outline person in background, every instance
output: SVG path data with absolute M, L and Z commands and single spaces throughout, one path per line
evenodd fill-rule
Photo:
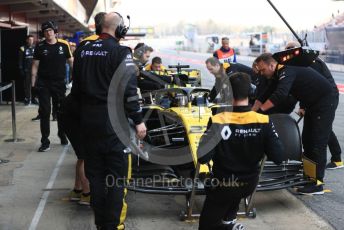
M 26 38 L 26 43 L 25 45 L 20 47 L 19 54 L 19 68 L 21 77 L 24 79 L 24 96 L 25 94 L 24 102 L 25 106 L 31 104 L 29 103 L 38 104 L 37 100 L 34 98 L 32 94 L 31 77 L 32 62 L 35 48 L 33 35 L 28 35 Z
M 153 58 L 151 64 L 146 65 L 144 68 L 146 71 L 157 71 L 162 72 L 166 70 L 166 67 L 162 65 L 162 59 L 159 57 L 157 56 Z
M 41 145 L 38 150 L 40 152 L 45 152 L 50 150 L 50 142 L 49 138 L 50 132 L 50 121 L 49 121 L 51 110 L 51 99 L 56 102 L 56 111 L 58 114 L 60 107 L 59 109 L 62 100 L 65 96 L 66 89 L 65 84 L 65 77 L 66 71 L 65 64 L 67 61 L 72 69 L 73 59 L 68 42 L 57 38 L 57 27 L 53 21 L 48 21 L 41 24 L 41 31 L 46 39 L 38 43 L 35 49 L 32 66 L 32 87 L 36 87 L 38 89 L 39 99 L 39 109 L 41 136 Z M 62 145 L 67 145 L 68 141 L 59 121 L 58 122 L 58 135 Z
M 229 46 L 229 38 L 227 37 L 223 37 L 221 41 L 222 41 L 222 46 L 217 50 L 213 53 L 213 56 L 218 59 L 222 63 L 227 63 L 236 62 L 236 54 L 234 50 L 234 49 Z

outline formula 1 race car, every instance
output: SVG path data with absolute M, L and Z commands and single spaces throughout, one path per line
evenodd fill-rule
M 208 121 L 211 115 L 224 110 L 230 110 L 231 106 L 222 104 L 210 104 L 207 99 L 210 90 L 202 88 L 173 88 L 160 90 L 153 92 L 151 104 L 142 106 L 145 117 L 145 121 L 147 128 L 147 136 L 142 144 L 145 155 L 143 157 L 139 155 L 133 155 L 132 176 L 127 189 L 137 192 L 156 194 L 177 195 L 186 195 L 186 213 L 183 217 L 192 218 L 192 206 L 195 195 L 205 194 L 205 189 L 204 179 L 208 177 L 211 172 L 211 165 L 200 165 L 197 161 L 197 150 L 200 139 L 206 129 Z M 303 175 L 303 165 L 301 159 L 301 145 L 299 129 L 295 120 L 288 115 L 279 114 L 270 116 L 285 147 L 283 164 L 277 166 L 268 159 L 262 162 L 261 174 L 257 191 L 265 191 L 281 189 L 303 184 L 308 182 Z M 255 211 L 251 209 L 252 199 L 247 199 L 245 203 L 245 215 L 255 217 Z
M 186 87 L 200 87 L 201 85 L 201 71 L 197 69 L 190 68 L 190 65 L 180 65 L 179 63 L 176 65 L 168 65 L 168 69 L 164 69 L 159 71 L 151 71 L 149 72 L 159 76 L 171 76 L 176 79 L 178 79 L 178 85 Z

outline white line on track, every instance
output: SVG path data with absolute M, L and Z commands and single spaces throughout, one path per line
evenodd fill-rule
M 59 158 L 51 175 L 48 183 L 45 189 L 46 190 L 43 194 L 36 210 L 34 216 L 28 229 L 29 230 L 36 230 L 38 224 L 45 207 L 47 200 L 49 196 L 50 192 L 49 190 L 52 189 L 53 186 L 59 171 L 61 165 L 64 159 L 69 147 L 69 145 L 65 146 Z

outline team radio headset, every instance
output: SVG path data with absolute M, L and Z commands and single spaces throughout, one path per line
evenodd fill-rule
M 124 24 L 124 20 L 121 14 L 117 12 L 113 12 L 116 13 L 121 19 L 121 21 L 117 27 L 115 31 L 115 36 L 119 39 L 124 38 L 130 27 L 130 17 L 131 16 L 127 15 L 127 19 L 129 20 L 129 26 L 125 26 Z
M 49 28 L 53 29 L 54 31 L 54 33 L 58 33 L 58 28 L 53 21 L 49 21 L 42 23 L 41 28 L 41 30 L 39 31 L 39 35 L 40 37 L 44 37 L 44 30 L 48 29 Z

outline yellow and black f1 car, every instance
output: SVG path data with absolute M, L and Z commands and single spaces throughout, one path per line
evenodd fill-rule
M 211 115 L 225 109 L 231 110 L 231 106 L 210 104 L 206 101 L 210 90 L 202 88 L 170 88 L 156 91 L 152 93 L 152 104 L 142 106 L 145 117 L 145 122 L 148 130 L 146 139 L 143 144 L 143 151 L 148 154 L 145 160 L 135 155 L 133 162 L 133 169 L 132 178 L 128 186 L 129 190 L 145 193 L 173 195 L 186 195 L 188 216 L 191 217 L 194 196 L 205 194 L 204 180 L 210 173 L 211 165 L 199 165 L 197 161 L 197 150 L 200 139 L 206 129 L 208 121 Z M 267 159 L 263 164 L 262 171 L 257 191 L 265 191 L 281 189 L 303 184 L 308 182 L 303 175 L 303 167 L 301 157 L 302 152 L 299 129 L 296 121 L 288 115 L 279 114 L 270 116 L 285 147 L 284 162 L 280 165 L 276 165 Z M 247 209 L 246 215 L 255 216 L 255 212 Z M 248 201 L 245 206 L 251 207 Z

